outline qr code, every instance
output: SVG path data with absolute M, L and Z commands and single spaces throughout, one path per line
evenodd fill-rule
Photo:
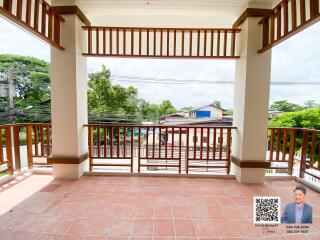
M 280 223 L 280 197 L 268 197 L 262 196 L 264 197 L 254 197 L 254 223 L 260 224 L 259 223 L 263 224 L 268 223 L 273 224 Z

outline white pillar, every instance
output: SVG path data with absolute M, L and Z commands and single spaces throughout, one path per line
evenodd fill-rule
M 266 152 L 267 130 L 268 118 L 269 98 L 271 67 L 271 50 L 259 55 L 257 52 L 261 46 L 262 36 L 262 29 L 258 22 L 261 18 L 253 17 L 249 17 L 240 26 L 241 30 L 240 34 L 239 43 L 240 58 L 236 63 L 236 72 L 234 92 L 234 107 L 233 122 L 237 129 L 233 134 L 232 145 L 232 150 L 233 162 L 237 162 L 231 164 L 231 172 L 235 174 L 238 181 L 245 183 L 260 183 L 264 181 L 265 170 L 262 166 L 266 160 Z
M 88 139 L 87 130 L 83 125 L 87 123 L 87 69 L 86 58 L 82 55 L 85 37 L 82 28 L 83 22 L 74 14 L 62 15 L 66 21 L 62 24 L 61 33 L 61 44 L 66 50 L 62 51 L 51 46 L 51 97 L 52 101 L 51 105 L 52 117 L 52 157 L 48 160 L 53 163 L 53 173 L 55 178 L 75 179 L 81 177 L 84 171 L 88 170 Z

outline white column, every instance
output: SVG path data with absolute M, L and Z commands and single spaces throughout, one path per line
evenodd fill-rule
M 235 174 L 238 181 L 245 183 L 260 183 L 264 181 L 265 168 L 252 168 L 252 162 L 260 164 L 266 160 L 266 152 L 267 130 L 268 118 L 269 98 L 271 67 L 271 50 L 262 54 L 258 54 L 257 52 L 261 46 L 262 36 L 261 27 L 257 22 L 262 18 L 249 17 L 242 23 L 239 41 L 240 58 L 236 63 L 236 72 L 234 92 L 234 106 L 233 123 L 237 128 L 233 135 L 232 144 L 232 156 L 242 163 L 247 162 L 251 167 L 240 167 L 232 162 L 231 167 L 231 172 Z
M 55 178 L 75 179 L 81 177 L 84 171 L 88 170 L 88 162 L 87 158 L 88 148 L 88 139 L 87 130 L 83 125 L 87 123 L 87 67 L 86 58 L 82 55 L 85 37 L 82 28 L 83 22 L 75 15 L 73 14 L 63 15 L 63 17 L 66 21 L 62 24 L 61 35 L 61 44 L 66 50 L 62 51 L 51 46 L 51 97 L 52 101 L 51 105 L 52 117 L 52 157 L 50 160 L 53 164 L 53 170 Z

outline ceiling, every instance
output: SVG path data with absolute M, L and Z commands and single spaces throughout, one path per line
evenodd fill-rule
M 243 12 L 247 7 L 258 8 L 270 8 L 281 0 L 51 0 L 52 5 L 78 5 L 89 19 L 93 25 L 124 27 L 164 27 L 209 28 L 229 28 Z

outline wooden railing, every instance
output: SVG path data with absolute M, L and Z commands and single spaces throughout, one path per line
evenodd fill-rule
M 10 126 L 4 125 L 0 125 L 0 145 L 1 143 L 0 152 L 0 174 L 3 173 L 7 173 L 12 174 L 13 172 L 13 166 L 12 147 L 12 137 L 11 130 Z M 4 150 L 5 148 L 5 152 Z
M 110 125 L 98 125 L 90 124 L 85 126 L 89 128 L 89 147 L 90 169 L 94 169 L 99 170 L 99 167 L 127 167 L 130 172 L 134 172 L 134 158 L 137 158 L 137 172 L 164 171 L 175 171 L 179 173 L 185 172 L 186 173 L 202 170 L 208 171 L 215 169 L 221 170 L 228 174 L 230 169 L 231 131 L 236 127 L 211 127 L 189 126 L 174 126 L 156 125 L 148 126 L 140 125 L 136 126 Z
M 58 48 L 59 49 L 63 50 L 60 41 L 60 24 L 65 21 L 58 12 L 54 11 L 46 1 L 42 0 L 4 0 L 0 2 L 0 14 L 4 15 L 5 17 L 26 29 L 50 44 Z
M 134 57 L 189 58 L 239 58 L 236 48 L 236 38 L 241 29 L 198 29 L 164 28 L 135 28 L 113 27 L 86 26 L 82 27 L 87 31 L 87 51 L 83 54 L 86 56 Z
M 271 169 L 292 175 L 294 166 L 300 167 L 296 170 L 301 178 L 304 178 L 306 174 L 310 176 L 320 183 L 320 130 L 316 130 L 296 128 L 269 128 L 268 133 L 269 136 L 268 141 L 269 156 L 267 160 L 271 162 Z
M 262 48 L 257 52 L 262 53 L 266 51 L 297 33 L 320 20 L 319 4 L 319 0 L 282 0 L 273 10 L 273 12 L 268 16 L 263 18 L 260 22 L 262 25 L 263 31 Z

